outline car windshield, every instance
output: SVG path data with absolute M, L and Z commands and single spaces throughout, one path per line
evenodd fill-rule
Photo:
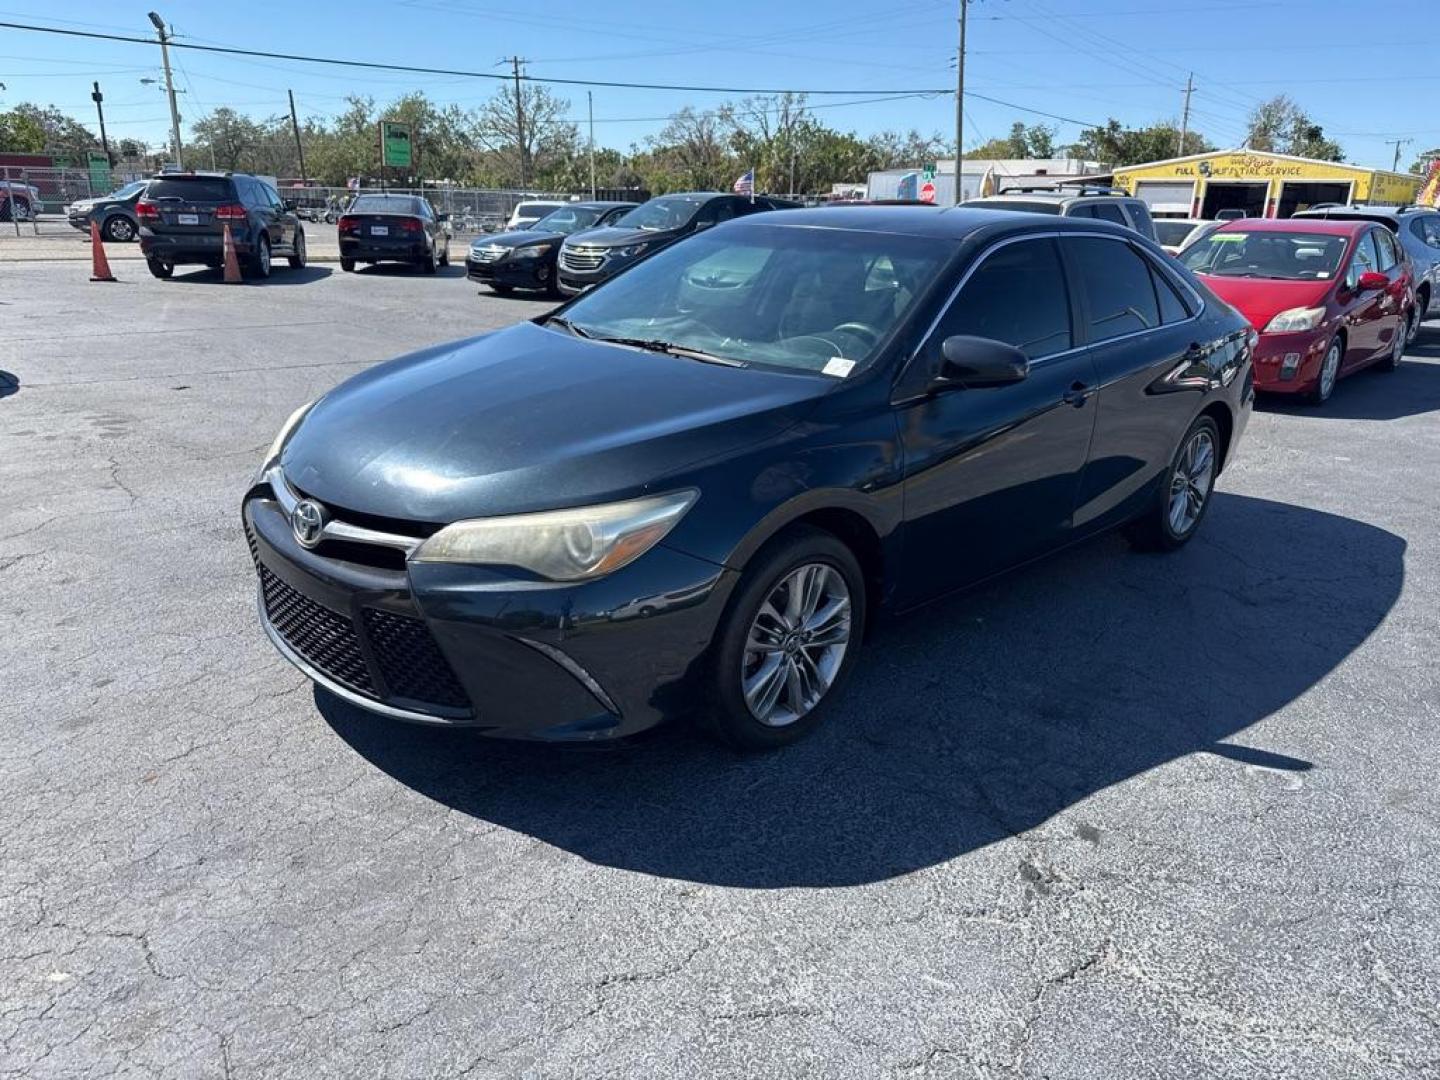
M 522 202 L 517 205 L 514 211 L 514 215 L 517 220 L 521 219 L 529 221 L 534 221 L 545 216 L 558 208 L 556 204 L 546 203 Z
M 386 213 L 413 214 L 417 212 L 416 199 L 406 196 L 364 195 L 356 197 L 349 208 L 349 213 Z
M 1315 233 L 1222 230 L 1215 232 L 1185 250 L 1179 258 L 1192 271 L 1213 276 L 1258 278 L 1282 280 L 1319 280 L 1335 277 L 1348 242 L 1344 236 Z
M 1161 219 L 1155 219 L 1154 224 L 1157 242 L 1165 246 L 1179 247 L 1185 239 L 1196 227 L 1193 222 Z
M 682 197 L 659 197 L 643 204 L 622 217 L 615 225 L 621 227 L 657 231 L 678 229 L 687 225 L 704 203 L 699 200 Z
M 567 235 L 593 226 L 606 210 L 602 209 L 579 207 L 566 207 L 553 211 L 536 221 L 532 227 L 537 231 L 551 232 Z
M 789 228 L 751 223 L 697 236 L 666 249 L 573 302 L 563 313 L 567 328 L 582 336 L 691 350 L 722 362 L 754 363 L 845 376 L 873 361 L 881 345 L 949 260 L 954 247 L 947 241 L 916 236 L 814 228 Z

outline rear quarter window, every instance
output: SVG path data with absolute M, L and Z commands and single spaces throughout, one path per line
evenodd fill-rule
M 150 199 L 182 199 L 193 202 L 235 202 L 237 198 L 233 182 L 224 178 L 163 178 L 152 180 L 146 190 L 146 197 Z

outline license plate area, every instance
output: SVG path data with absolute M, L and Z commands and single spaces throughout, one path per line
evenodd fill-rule
M 389 231 L 388 226 L 371 226 L 370 233 L 373 236 L 389 236 Z
M 194 226 L 199 224 L 199 215 L 195 213 L 179 213 L 177 216 L 177 223 L 181 225 L 190 225 Z

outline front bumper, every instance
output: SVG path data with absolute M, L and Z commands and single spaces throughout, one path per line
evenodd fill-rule
M 1325 352 L 1333 336 L 1333 329 L 1323 328 L 1315 331 L 1280 333 L 1261 333 L 1254 351 L 1253 365 L 1255 388 L 1261 392 L 1285 394 L 1306 393 L 1317 384 Z
M 410 562 L 403 569 L 369 566 L 300 546 L 272 489 L 263 482 L 248 493 L 241 509 L 245 530 L 260 579 L 260 620 L 276 648 L 315 682 L 362 708 L 401 720 L 468 727 L 495 736 L 556 741 L 592 741 L 629 735 L 652 726 L 689 703 L 689 683 L 707 649 L 737 575 L 732 570 L 659 546 L 619 572 L 597 581 L 564 585 L 517 580 L 491 568 Z
M 552 261 L 544 258 L 533 258 L 520 260 L 508 258 L 490 262 L 478 262 L 467 255 L 466 268 L 468 279 L 483 284 L 525 289 L 544 289 L 549 287 L 554 271 Z

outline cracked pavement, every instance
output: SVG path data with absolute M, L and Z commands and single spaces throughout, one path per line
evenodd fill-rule
M 1440 841 L 1434 792 L 1440 756 L 1440 488 L 1440 324 L 1432 323 L 1402 370 L 1345 380 L 1325 410 L 1273 406 L 1258 412 L 1197 541 L 1176 556 L 1137 556 L 1111 536 L 877 630 L 842 706 L 816 738 L 774 757 L 736 757 L 677 724 L 624 747 L 570 752 L 400 726 L 318 693 L 274 652 L 254 621 L 254 579 L 238 523 L 238 496 L 285 415 L 335 382 L 393 354 L 538 314 L 543 302 L 481 296 L 461 278 L 386 269 L 225 288 L 204 272 L 158 283 L 131 263 L 118 285 L 89 284 L 75 263 L 4 264 L 0 282 L 0 368 L 19 379 L 0 399 L 0 792 L 0 1077 L 528 1077 L 1403 1078 L 1440 1075 L 1440 896 L 1431 869 Z

